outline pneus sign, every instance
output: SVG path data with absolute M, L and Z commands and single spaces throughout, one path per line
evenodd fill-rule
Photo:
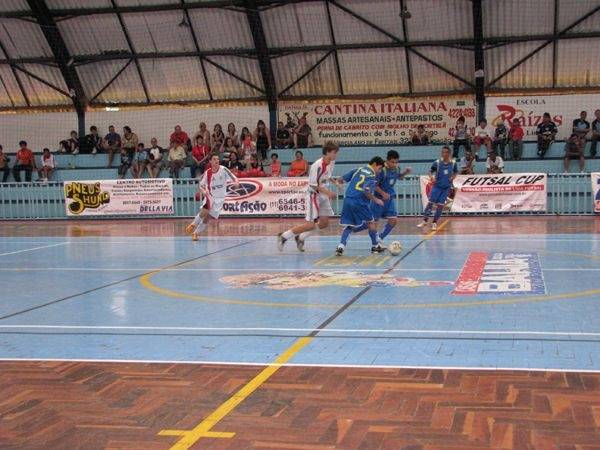
M 270 215 L 304 215 L 306 210 L 306 190 L 308 183 L 308 178 L 240 178 L 238 186 L 228 184 L 227 193 L 221 216 L 242 215 L 249 216 Z
M 500 212 L 533 211 L 544 212 L 547 207 L 547 175 L 539 173 L 460 175 L 453 181 L 456 192 L 451 208 L 451 212 Z M 427 201 L 425 189 L 429 177 L 421 177 L 421 189 L 424 206 Z

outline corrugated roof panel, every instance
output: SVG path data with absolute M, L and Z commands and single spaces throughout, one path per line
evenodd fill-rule
M 149 52 L 190 51 L 194 51 L 195 49 L 190 29 L 189 27 L 179 26 L 183 18 L 183 13 L 180 11 L 160 11 L 162 12 L 142 13 L 131 13 L 123 14 L 124 23 L 131 38 L 135 51 L 140 53 Z
M 0 39 L 7 51 L 10 57 L 16 58 L 27 57 L 52 56 L 52 52 L 39 26 L 39 25 L 26 21 L 15 19 L 0 19 Z
M 288 47 L 302 45 L 316 45 L 331 44 L 331 40 L 324 2 L 308 2 L 306 3 L 295 3 L 271 8 L 260 13 L 268 46 L 272 48 L 279 47 Z
M 124 71 L 97 99 L 98 102 L 117 102 L 128 103 L 145 102 L 146 99 L 136 66 L 132 63 Z
M 117 16 L 113 14 L 98 14 L 85 16 L 75 17 L 58 22 L 58 27 L 70 53 L 73 55 L 82 55 L 99 54 L 106 51 L 129 51 L 128 45 L 119 22 Z
M 590 38 L 588 39 L 564 40 L 558 41 L 557 66 L 557 85 L 564 87 L 596 87 L 600 85 L 600 60 L 596 52 L 600 45 L 600 38 Z M 581 63 L 585 60 L 585 64 Z
M 7 65 L 0 65 L 0 103 L 3 106 L 26 106 L 26 102 L 22 95 L 16 80 L 9 66 Z
M 512 0 L 505 0 L 501 1 L 482 1 L 483 15 L 484 36 L 488 37 L 533 35 L 544 34 L 553 32 L 554 15 L 554 0 L 538 0 L 534 1 Z
M 497 82 L 493 87 L 502 88 L 525 88 L 548 87 L 552 85 L 552 60 L 553 54 L 551 45 L 547 45 L 544 49 L 536 53 L 533 57 L 529 58 Z M 534 41 L 532 42 L 521 42 L 494 48 L 485 51 L 486 70 L 486 83 L 492 81 L 546 41 Z
M 95 101 L 98 102 L 128 102 L 145 101 L 143 90 L 134 62 L 132 62 L 129 66 Z M 114 60 L 93 63 L 75 67 L 80 78 L 87 96 L 90 99 L 96 95 L 118 72 L 127 62 L 127 60 Z
M 337 70 L 335 66 L 334 54 L 331 54 L 304 78 L 285 93 L 284 96 L 303 96 L 326 95 L 339 95 L 341 92 L 337 75 Z
M 71 98 L 66 96 L 43 83 L 21 72 L 20 71 L 19 76 L 32 106 L 54 105 L 63 104 L 72 104 Z M 23 67 L 48 82 L 66 91 L 67 89 L 61 74 L 58 68 L 43 65 L 25 64 Z
M 461 90 L 467 87 L 464 83 L 439 69 L 417 55 L 409 52 L 412 77 L 413 91 L 417 93 L 438 92 L 442 91 Z
M 30 11 L 29 4 L 28 6 L 27 0 L 3 0 L 0 3 L 0 11 L 4 12 L 25 11 Z
M 214 8 L 200 8 L 189 11 L 191 21 L 199 41 L 199 45 L 202 50 L 250 48 L 254 48 L 254 45 L 246 14 L 241 12 L 227 10 Z
M 380 0 L 375 2 L 371 2 L 362 0 L 344 0 L 336 2 L 345 7 L 377 26 L 400 39 L 403 39 L 403 34 L 402 21 L 399 16 L 400 12 L 400 2 L 397 0 Z M 347 22 L 350 26 L 348 30 L 340 30 L 339 26 L 344 24 L 339 24 L 334 27 L 336 34 L 336 40 L 340 36 L 349 36 L 354 30 L 354 22 Z M 332 5 L 331 9 L 339 9 Z M 380 37 L 384 35 L 376 31 Z M 362 24 L 364 22 L 358 21 Z
M 472 8 L 472 3 L 468 0 L 407 0 L 406 4 L 408 9 L 412 16 L 407 22 L 407 33 L 410 40 L 468 39 L 473 37 Z
M 199 58 L 170 58 L 168 59 L 142 59 L 140 62 L 151 100 L 163 102 L 167 101 L 190 100 L 205 100 L 209 99 L 202 71 Z
M 366 50 L 347 50 L 338 52 L 344 90 L 344 94 L 394 94 L 408 91 L 408 86 L 405 61 L 405 48 L 392 48 L 390 49 Z
M 51 9 L 81 9 L 85 8 L 106 7 L 112 7 L 110 0 L 87 0 L 83 1 L 79 0 L 45 0 L 47 5 Z
M 271 59 L 271 62 L 278 93 L 280 93 L 303 75 L 307 71 L 317 63 L 321 58 L 325 56 L 326 52 L 301 52 L 293 54 Z
M 181 3 L 180 0 L 116 0 L 117 6 L 139 6 L 156 5 L 173 4 L 177 4 Z
M 566 28 L 585 15 L 600 6 L 600 0 L 561 0 L 559 4 L 559 31 Z M 570 32 L 591 32 L 600 30 L 600 12 L 596 12 L 591 16 L 583 21 L 578 25 L 571 29 Z
M 330 7 L 333 28 L 335 35 L 336 43 L 340 44 L 386 42 L 391 42 L 394 40 L 342 9 L 336 6 L 333 2 Z M 365 10 L 354 3 L 350 5 L 343 5 L 360 16 L 357 10 Z M 374 6 L 373 1 L 365 6 Z
M 264 93 L 259 91 L 230 75 L 207 61 L 205 67 L 212 94 L 215 99 L 242 98 L 252 98 L 264 96 Z M 208 59 L 225 68 L 239 77 L 262 89 L 263 85 L 259 66 L 257 60 L 247 58 L 233 57 L 226 56 L 224 57 L 209 57 Z
M 419 47 L 414 49 L 433 61 L 446 68 L 454 73 L 471 82 L 474 83 L 474 55 L 472 50 L 464 50 L 448 47 Z M 420 56 L 411 54 L 412 59 L 418 58 Z

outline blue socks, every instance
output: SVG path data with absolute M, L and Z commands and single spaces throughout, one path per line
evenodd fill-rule
M 348 237 L 349 239 L 350 234 L 352 234 L 354 229 L 351 227 L 346 227 L 343 231 L 341 237 L 341 244 L 345 246 L 347 245 Z
M 382 239 L 382 240 L 391 232 L 394 227 L 394 225 L 389 224 L 391 223 L 386 223 L 386 224 L 383 230 L 379 235 L 380 239 Z
M 429 202 L 426 207 L 423 214 L 424 220 L 427 221 L 427 220 L 431 214 L 433 207 L 433 203 Z
M 373 247 L 374 246 L 378 245 L 377 236 L 377 231 L 375 230 L 369 230 L 369 235 L 371 239 L 372 243 Z
M 437 223 L 442 214 L 443 210 L 443 205 L 438 205 L 434 216 L 433 222 Z

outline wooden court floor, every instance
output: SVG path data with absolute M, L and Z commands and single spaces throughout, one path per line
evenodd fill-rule
M 600 450 L 600 373 L 529 371 L 453 370 L 309 367 L 282 367 L 195 443 L 192 449 L 401 449 L 405 450 L 462 449 L 519 449 Z M 174 425 L 189 431 L 264 370 L 264 366 L 232 365 L 0 361 L 0 449 L 168 449 L 178 441 L 179 436 L 157 434 Z M 156 221 L 3 223 L 0 227 L 1 236 L 162 236 L 182 233 L 186 222 L 181 220 Z M 600 219 L 589 217 L 526 217 L 512 218 L 452 219 L 443 233 L 478 234 L 518 233 L 600 233 Z M 269 222 L 228 220 L 219 225 L 218 234 L 272 234 L 285 224 Z M 402 220 L 397 233 L 414 233 L 414 220 Z

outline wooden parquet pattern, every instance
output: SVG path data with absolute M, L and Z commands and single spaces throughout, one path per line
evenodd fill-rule
M 223 449 L 354 449 L 425 450 L 527 449 L 600 450 L 600 374 L 541 372 L 384 369 L 362 369 L 285 367 L 214 427 L 214 431 L 236 432 L 233 438 L 202 438 L 194 448 Z M 190 429 L 260 371 L 260 367 L 180 364 L 41 362 L 0 362 L 0 449 L 167 449 L 177 438 L 156 435 L 163 428 Z

